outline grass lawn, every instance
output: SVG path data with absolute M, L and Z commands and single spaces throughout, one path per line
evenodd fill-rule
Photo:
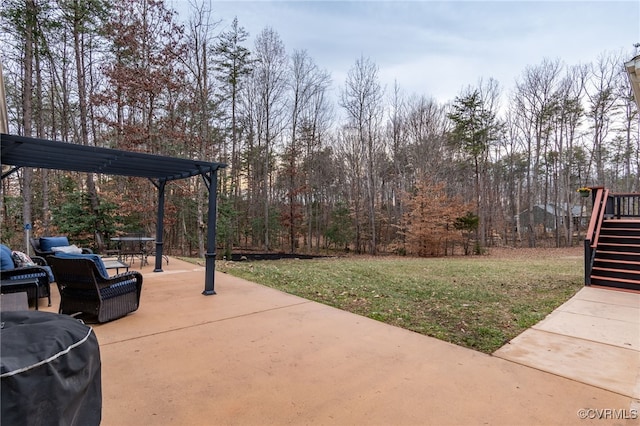
M 310 260 L 287 260 L 244 262 L 216 262 L 217 270 L 299 296 L 456 344 L 487 353 L 491 353 L 523 331 L 538 322 L 577 292 L 583 285 L 582 251 L 578 249 L 519 249 L 515 250 L 495 250 L 484 256 L 417 259 L 402 257 L 350 257 Z

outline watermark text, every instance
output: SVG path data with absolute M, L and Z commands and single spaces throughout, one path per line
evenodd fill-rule
M 600 408 L 583 408 L 578 410 L 577 414 L 580 419 L 601 420 L 619 420 L 638 419 L 639 417 L 638 409 L 622 409 Z

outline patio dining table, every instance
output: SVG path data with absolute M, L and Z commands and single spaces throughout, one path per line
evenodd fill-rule
M 147 258 L 149 251 L 147 245 L 150 242 L 155 241 L 155 238 L 142 236 L 123 236 L 119 237 L 113 237 L 110 239 L 118 244 L 118 260 L 126 260 L 127 256 L 136 257 L 140 257 L 141 261 L 140 265 L 141 267 L 148 263 Z

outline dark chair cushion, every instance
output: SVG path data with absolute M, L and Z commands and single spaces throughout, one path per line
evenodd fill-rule
M 0 270 L 4 271 L 5 270 L 14 269 L 15 267 L 12 256 L 12 251 L 8 247 L 4 245 L 0 245 Z
M 66 259 L 73 259 L 84 258 L 92 260 L 96 265 L 98 270 L 102 276 L 104 278 L 108 279 L 109 277 L 107 270 L 100 256 L 96 254 L 75 254 L 59 252 L 55 254 L 55 257 Z
M 70 245 L 67 236 L 56 236 L 54 237 L 41 237 L 39 243 L 40 241 L 40 250 L 44 252 L 48 252 L 52 251 L 52 247 L 66 246 Z

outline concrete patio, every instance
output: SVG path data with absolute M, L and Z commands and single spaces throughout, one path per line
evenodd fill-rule
M 153 265 L 141 268 L 145 278 L 139 311 L 111 323 L 93 326 L 100 343 L 102 363 L 103 425 L 329 424 L 334 425 L 585 425 L 637 425 L 640 394 L 640 294 L 586 288 L 536 326 L 490 356 L 290 295 L 221 273 L 216 273 L 216 296 L 203 296 L 204 269 L 172 258 L 162 273 L 152 273 Z M 41 310 L 57 311 L 59 297 L 54 285 L 52 308 L 41 302 Z

